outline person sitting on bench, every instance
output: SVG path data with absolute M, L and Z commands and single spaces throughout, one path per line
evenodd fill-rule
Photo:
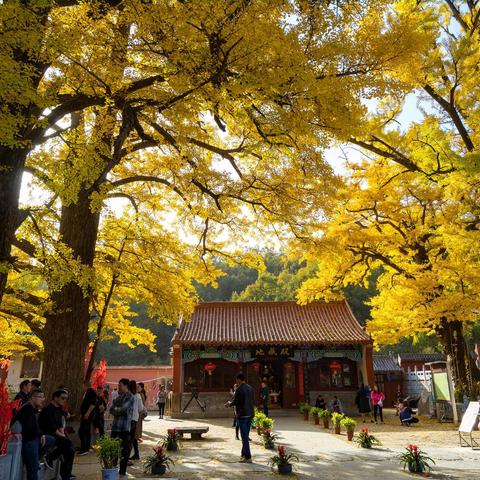
M 409 426 L 414 423 L 418 423 L 419 419 L 417 418 L 412 416 L 412 411 L 405 403 L 401 402 L 399 404 L 399 415 L 402 425 Z
M 70 480 L 76 477 L 71 473 L 74 459 L 74 451 L 72 443 L 65 433 L 66 414 L 63 408 L 68 398 L 68 393 L 64 390 L 57 390 L 53 393 L 51 403 L 42 409 L 38 417 L 38 421 L 40 429 L 45 436 L 47 443 L 56 446 L 52 452 L 45 455 L 44 460 L 45 465 L 50 468 L 53 467 L 53 462 L 62 455 L 63 459 L 61 463 L 60 475 L 63 480 Z

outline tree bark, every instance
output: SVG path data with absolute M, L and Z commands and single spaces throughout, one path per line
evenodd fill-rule
M 70 282 L 59 291 L 52 294 L 54 306 L 51 313 L 46 314 L 46 322 L 43 332 L 44 354 L 44 370 L 43 381 L 46 392 L 50 394 L 60 385 L 64 385 L 68 388 L 70 395 L 69 404 L 72 411 L 78 409 L 81 398 L 85 356 L 89 341 L 88 330 L 90 319 L 90 291 L 85 291 L 75 282 Z M 99 213 L 91 211 L 89 194 L 81 190 L 77 203 L 62 208 L 60 232 L 63 243 L 72 249 L 73 256 L 85 266 L 92 267 L 94 260 L 99 221 Z
M 459 400 L 464 400 L 461 398 L 465 393 L 471 398 L 476 398 L 478 394 L 478 383 L 480 379 L 480 373 L 474 364 L 474 360 L 469 353 L 468 348 L 463 333 L 463 323 L 457 320 L 450 322 L 443 320 L 438 331 L 444 346 L 444 353 L 451 356 L 452 360 L 452 370 L 456 396 L 460 396 Z
M 28 150 L 24 149 L 11 149 L 7 147 L 0 147 L 0 305 L 6 288 L 8 273 L 13 262 L 11 255 L 11 248 L 14 238 L 15 232 L 18 227 L 20 215 L 19 208 L 19 199 L 23 170 Z

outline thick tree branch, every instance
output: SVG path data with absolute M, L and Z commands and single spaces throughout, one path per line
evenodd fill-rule
M 442 96 L 437 93 L 431 85 L 426 84 L 423 88 L 437 103 L 449 116 L 454 124 L 457 130 L 460 135 L 465 146 L 469 152 L 474 151 L 474 146 L 469 134 L 452 99 L 451 102 L 445 100 Z

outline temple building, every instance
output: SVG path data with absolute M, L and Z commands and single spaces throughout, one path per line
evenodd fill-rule
M 355 391 L 361 382 L 373 385 L 372 341 L 355 318 L 347 302 L 314 302 L 304 306 L 290 302 L 214 302 L 202 303 L 197 306 L 190 321 L 181 321 L 172 340 L 173 352 L 173 416 L 199 415 L 204 410 L 204 416 L 225 416 L 231 414 L 222 405 L 228 400 L 237 372 L 244 372 L 248 383 L 254 388 L 258 401 L 262 380 L 269 385 L 271 409 L 288 409 L 297 408 L 300 402 L 313 403 L 320 392 L 328 403 L 335 395 L 340 399 L 346 413 L 356 412 L 354 404 Z

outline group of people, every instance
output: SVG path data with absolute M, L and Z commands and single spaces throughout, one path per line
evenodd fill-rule
M 94 390 L 88 381 L 84 383 L 84 394 L 81 402 L 78 434 L 80 442 L 80 448 L 76 453 L 69 435 L 74 432 L 67 425 L 67 420 L 72 419 L 76 416 L 69 413 L 68 404 L 68 389 L 64 386 L 60 386 L 53 392 L 50 403 L 44 407 L 45 397 L 39 380 L 25 380 L 21 382 L 19 391 L 15 397 L 19 402 L 20 406 L 14 414 L 13 423 L 18 422 L 22 430 L 22 456 L 27 472 L 27 480 L 38 480 L 41 456 L 46 468 L 52 469 L 56 459 L 62 458 L 60 473 L 62 480 L 70 480 L 76 477 L 71 474 L 75 455 L 87 455 L 91 448 L 91 433 L 94 428 L 99 436 L 105 435 L 105 414 L 109 412 L 113 416 L 111 436 L 120 439 L 122 444 L 122 453 L 119 472 L 121 477 L 125 477 L 128 464 L 140 459 L 139 452 L 139 441 L 141 441 L 143 419 L 147 416 L 145 387 L 143 383 L 137 383 L 133 380 L 121 379 L 111 395 L 108 386 Z M 161 401 L 161 392 L 156 402 Z M 164 406 L 160 413 L 163 417 Z
M 22 457 L 27 473 L 27 480 L 38 480 L 40 458 L 44 453 L 44 465 L 52 470 L 54 461 L 58 458 L 62 457 L 60 473 L 62 480 L 70 480 L 76 478 L 72 473 L 73 462 L 75 454 L 72 441 L 68 437 L 66 423 L 70 416 L 67 405 L 68 392 L 63 386 L 55 390 L 48 405 L 44 406 L 45 396 L 38 380 L 31 382 L 25 379 L 20 385 L 20 390 L 14 399 L 20 401 L 20 407 L 14 414 L 13 423 L 17 422 L 21 425 L 22 433 Z
M 355 403 L 361 416 L 363 423 L 367 417 L 371 422 L 377 423 L 378 419 L 382 423 L 384 423 L 383 410 L 385 399 L 385 395 L 376 384 L 372 391 L 369 386 L 362 383 L 357 390 L 355 398 Z M 371 414 L 373 409 L 373 419 Z
M 331 412 L 342 413 L 343 413 L 343 408 L 341 402 L 335 394 L 332 399 L 328 404 L 328 407 Z M 316 399 L 315 403 L 315 407 L 322 409 L 326 409 L 327 408 L 327 404 L 324 398 L 321 394 L 319 394 Z
M 373 422 L 377 423 L 378 419 L 382 423 L 384 423 L 383 410 L 385 399 L 385 395 L 380 389 L 378 385 L 374 386 L 372 391 L 368 385 L 361 384 L 356 393 L 355 403 L 364 423 L 366 418 L 368 418 Z M 414 423 L 418 423 L 418 418 L 414 417 L 412 411 L 407 402 L 401 400 L 401 394 L 399 390 L 398 394 L 397 403 L 398 414 L 402 425 L 408 426 Z M 372 420 L 371 413 L 373 409 L 373 418 Z

